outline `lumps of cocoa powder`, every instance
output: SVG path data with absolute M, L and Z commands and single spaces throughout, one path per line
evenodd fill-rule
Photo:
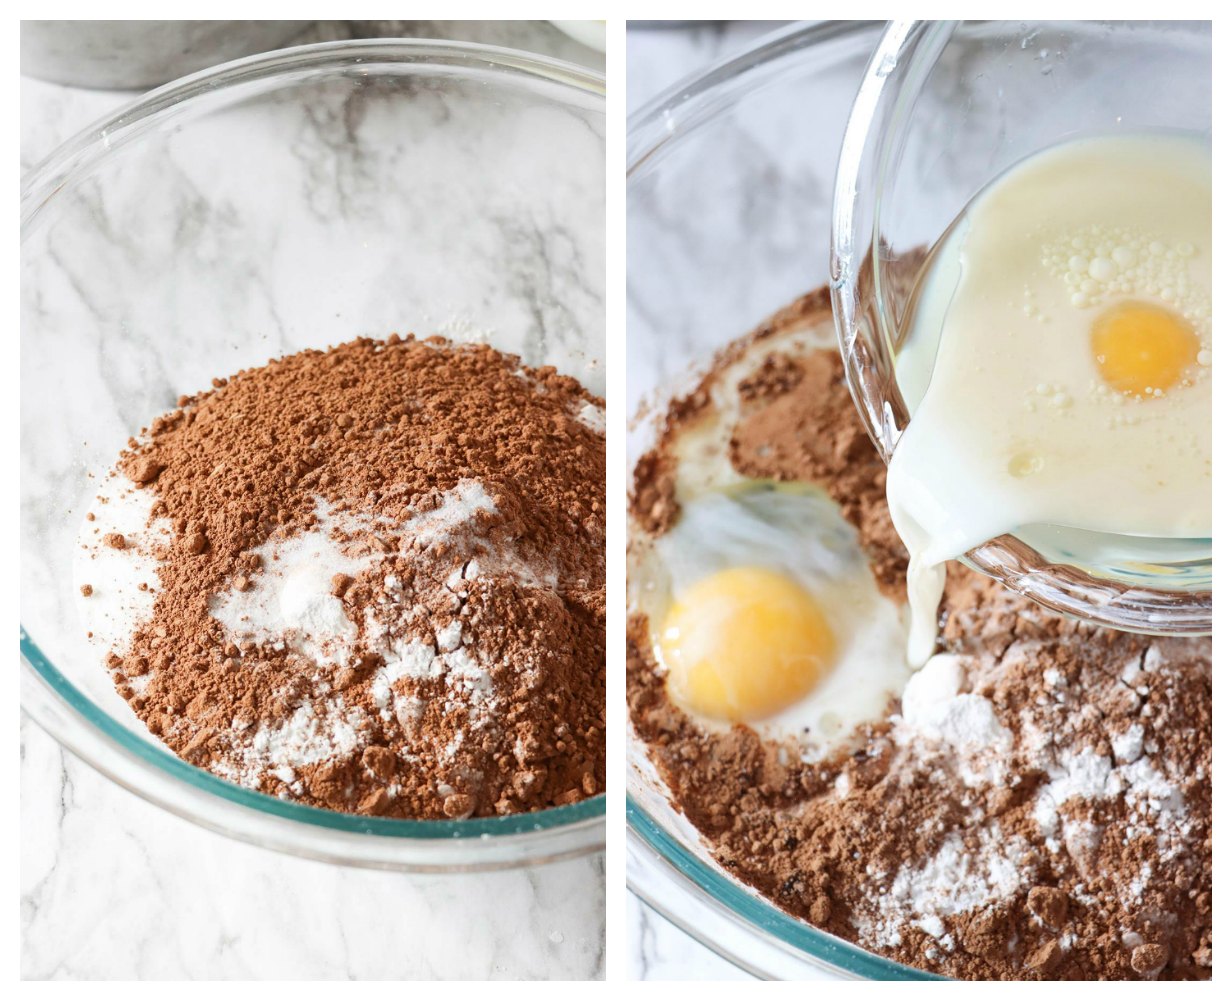
M 474 808 L 474 798 L 467 794 L 459 794 L 455 793 L 445 797 L 443 808 L 445 815 L 452 819 L 461 819 L 470 815 Z
M 163 467 L 157 460 L 149 456 L 143 456 L 137 455 L 124 465 L 124 470 L 133 482 L 140 485 L 146 485 L 156 480 Z
M 397 768 L 397 755 L 390 748 L 382 746 L 370 746 L 363 751 L 362 758 L 363 764 L 368 768 L 379 778 L 386 780 L 391 779 Z
M 1050 928 L 1057 929 L 1061 928 L 1066 918 L 1068 910 L 1068 897 L 1065 892 L 1055 887 L 1045 886 L 1034 886 L 1029 892 L 1027 898 L 1027 906 L 1033 915 Z
M 1131 965 L 1135 972 L 1143 976 L 1150 976 L 1158 973 L 1166 964 L 1168 957 L 1168 951 L 1166 947 L 1158 944 L 1148 943 L 1134 947 L 1131 958 Z

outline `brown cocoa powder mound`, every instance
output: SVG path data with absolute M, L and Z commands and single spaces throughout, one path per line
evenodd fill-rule
M 186 399 L 130 442 L 119 466 L 138 489 L 156 491 L 153 516 L 169 521 L 174 537 L 161 551 L 153 618 L 137 629 L 114 674 L 119 689 L 152 732 L 184 759 L 270 794 L 333 810 L 418 818 L 488 816 L 572 803 L 602 790 L 604 777 L 605 438 L 578 418 L 579 407 L 603 402 L 552 368 L 530 370 L 491 348 L 393 336 L 386 342 L 359 339 L 324 352 L 308 350 L 214 382 L 215 389 Z M 320 665 L 280 638 L 238 640 L 211 611 L 227 594 L 250 593 L 276 570 L 254 550 L 317 528 L 320 504 L 363 523 L 330 529 L 347 555 L 364 561 L 362 573 L 335 575 L 330 587 L 360 637 L 335 665 Z M 457 487 L 479 483 L 494 509 L 479 509 L 463 528 L 422 542 L 399 526 L 434 513 Z M 340 746 L 306 755 L 289 770 L 253 757 L 253 737 L 321 741 L 341 722 L 349 729 Z M 395 676 L 380 698 L 379 676 L 395 642 L 416 643 L 437 670 Z M 375 649 L 372 629 L 388 638 Z
M 1211 976 L 1210 642 L 1160 641 L 1083 626 L 1043 610 L 979 575 L 951 563 L 944 610 L 943 647 L 961 655 L 967 692 L 986 700 L 1009 735 L 1008 749 L 991 756 L 1002 776 L 970 786 L 960 778 L 968 753 L 911 738 L 893 718 L 862 728 L 849 750 L 820 763 L 802 763 L 796 746 L 761 739 L 745 726 L 717 733 L 695 724 L 668 700 L 642 616 L 628 623 L 626 676 L 630 718 L 678 807 L 698 828 L 723 866 L 791 914 L 906 964 L 963 979 L 1199 979 Z M 902 596 L 906 557 L 884 506 L 884 467 L 862 431 L 833 350 L 771 354 L 741 386 L 741 413 L 728 454 L 744 476 L 813 482 L 830 492 L 858 531 L 878 581 L 889 595 Z M 1058 836 L 1048 837 L 1037 814 L 1043 789 L 1074 753 L 1099 756 L 1129 788 L 1105 797 L 1068 799 L 1057 808 Z M 920 921 L 895 887 L 920 885 L 925 893 L 992 882 L 992 864 L 1009 865 L 1018 882 L 975 906 Z M 723 353 L 703 382 L 709 384 L 755 342 L 830 322 L 826 299 L 814 294 Z M 706 405 L 669 413 L 657 447 L 655 495 L 672 501 L 671 445 L 690 420 L 706 417 Z M 968 869 L 960 879 L 940 872 L 916 885 L 910 878 L 956 846 Z M 1140 758 L 1123 766 L 1115 753 L 1136 735 Z M 669 528 L 671 521 L 636 523 L 650 537 Z
M 801 357 L 770 356 L 759 371 L 741 382 L 742 419 L 731 439 L 730 456 L 734 468 L 749 478 L 806 481 L 822 487 L 837 500 L 846 519 L 858 530 L 860 543 L 880 584 L 894 597 L 905 599 L 906 554 L 893 529 L 884 499 L 886 470 L 869 438 L 857 420 L 844 378 L 841 360 L 836 351 L 820 351 Z
M 828 310 L 828 290 L 821 289 L 807 294 L 777 313 L 744 338 L 719 351 L 710 367 L 690 391 L 667 401 L 655 448 L 639 457 L 632 474 L 632 486 L 629 497 L 629 512 L 637 526 L 652 537 L 667 530 L 679 513 L 674 494 L 675 462 L 671 447 L 678 433 L 708 410 L 715 381 L 725 368 L 737 361 L 753 344 L 771 337 L 781 337 L 812 325 L 819 310 Z

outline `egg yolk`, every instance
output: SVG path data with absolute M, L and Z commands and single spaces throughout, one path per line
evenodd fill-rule
M 1185 320 L 1165 308 L 1140 302 L 1123 302 L 1109 308 L 1095 320 L 1091 330 L 1091 347 L 1102 378 L 1112 388 L 1122 393 L 1142 396 L 1169 389 L 1181 379 L 1186 369 L 1195 363 L 1201 346 L 1198 336 Z
M 745 567 L 723 570 L 701 580 L 684 591 L 670 610 L 661 633 L 660 645 L 667 672 L 668 693 L 678 705 L 706 717 L 733 722 L 750 722 L 773 715 L 804 697 L 832 666 L 835 640 L 821 609 L 808 592 L 786 576 L 765 569 Z

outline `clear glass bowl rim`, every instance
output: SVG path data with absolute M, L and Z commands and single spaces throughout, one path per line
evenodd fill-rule
M 890 74 L 918 72 L 918 65 L 907 71 L 901 54 L 919 37 L 919 51 L 937 55 L 963 20 L 894 20 L 887 23 L 858 90 L 841 147 L 832 209 L 830 288 L 840 350 L 855 405 L 871 439 L 887 464 L 906 418 L 900 401 L 877 386 L 878 346 L 868 344 L 865 316 L 880 311 L 880 295 L 867 295 L 861 276 L 865 255 L 876 254 L 879 247 L 866 245 L 863 221 L 858 220 L 855 206 L 860 193 L 875 189 L 883 158 L 879 149 L 884 116 L 897 116 L 898 109 L 885 107 L 887 80 Z M 1212 591 L 1179 591 L 1152 589 L 1086 573 L 1078 567 L 1050 563 L 1028 544 L 1010 534 L 990 541 L 958 558 L 961 562 L 1050 609 L 1106 627 L 1149 634 L 1193 636 L 1209 635 L 1212 627 Z M 880 205 L 873 204 L 869 213 L 874 238 L 877 234 Z M 870 361 L 869 372 L 861 362 Z
M 632 794 L 626 796 L 626 818 L 631 842 L 637 839 L 658 857 L 653 861 L 672 870 L 689 888 L 715 905 L 722 916 L 763 937 L 773 937 L 781 947 L 818 962 L 819 968 L 834 967 L 863 978 L 881 980 L 934 980 L 943 978 L 888 960 L 788 915 L 733 878 L 723 875 L 658 825 Z M 874 41 L 877 21 L 797 23 L 778 30 L 714 66 L 681 81 L 629 116 L 626 175 L 630 183 L 669 145 L 705 123 L 758 85 L 766 65 L 795 51 L 867 34 Z M 651 908 L 697 940 L 713 947 L 709 936 L 680 915 L 657 880 L 654 885 L 629 883 L 629 888 Z M 741 957 L 724 951 L 725 957 L 758 977 L 769 973 L 746 963 Z
M 60 743 L 139 796 L 208 827 L 294 853 L 346 863 L 384 867 L 437 869 L 470 868 L 459 841 L 469 842 L 483 857 L 480 868 L 548 861 L 601 850 L 604 841 L 605 793 L 570 805 L 527 813 L 457 821 L 403 820 L 338 813 L 289 802 L 231 784 L 134 735 L 97 706 L 62 674 L 22 627 L 19 639 L 23 670 L 52 699 L 58 712 L 45 712 L 23 684 L 22 708 Z M 169 83 L 134 100 L 70 138 L 26 174 L 21 187 L 22 243 L 37 227 L 42 211 L 56 195 L 117 149 L 139 139 L 158 120 L 178 112 L 193 101 L 252 83 L 280 78 L 312 80 L 312 74 L 411 65 L 436 73 L 555 83 L 578 94 L 605 99 L 604 76 L 568 62 L 496 46 L 436 40 L 381 39 L 328 42 L 288 48 L 228 62 Z M 209 817 L 209 800 L 196 802 L 203 812 L 178 808 L 157 787 L 169 777 L 230 806 L 300 825 L 310 838 L 313 830 L 327 838 L 321 845 L 302 845 L 303 833 L 277 828 L 253 834 L 255 816 L 236 826 Z M 407 841 L 458 847 L 421 864 L 406 855 Z M 114 769 L 101 767 L 95 759 L 109 755 L 135 761 L 140 772 L 154 772 L 141 778 L 117 775 Z M 348 858 L 346 835 L 364 835 L 364 859 Z M 549 854 L 541 858 L 527 842 L 551 833 Z M 519 842 L 518 858 L 500 859 L 498 842 Z M 389 840 L 391 858 L 381 859 L 381 839 Z

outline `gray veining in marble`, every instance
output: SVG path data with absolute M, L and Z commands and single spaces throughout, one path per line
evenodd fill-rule
M 21 731 L 21 970 L 25 979 L 590 979 L 604 976 L 605 963 L 604 862 L 594 857 L 519 872 L 429 877 L 350 870 L 276 854 L 209 833 L 140 800 L 85 766 L 23 716 Z M 544 341 L 543 329 L 584 328 L 602 315 L 602 258 L 583 264 L 565 229 L 548 220 L 519 234 L 531 251 L 508 269 L 508 301 L 498 314 L 518 330 L 515 347 L 534 359 L 574 368 L 597 389 L 603 382 L 602 363 L 584 365 L 585 331 L 574 344 Z M 194 237 L 193 191 L 215 181 L 209 163 L 169 159 L 165 177 L 130 205 L 96 204 L 97 232 L 83 242 L 53 245 L 45 294 L 70 316 L 89 318 L 93 309 L 112 309 L 108 253 L 153 255 L 150 246 L 125 245 L 125 219 L 179 186 L 190 198 L 179 205 L 181 239 Z M 287 154 L 328 173 L 309 186 L 310 208 L 332 213 L 345 198 L 348 216 L 361 220 L 378 206 L 367 204 L 360 162 L 344 152 L 380 121 L 354 122 L 309 108 L 288 119 Z M 398 35 L 484 42 L 535 51 L 602 69 L 603 59 L 542 22 L 325 22 L 297 41 Z M 60 142 L 132 97 L 122 92 L 89 91 L 22 79 L 22 169 L 33 167 Z M 116 442 L 201 377 L 169 350 L 153 363 L 144 355 L 141 393 L 119 393 L 97 420 L 99 447 Z M 251 350 L 265 357 L 295 343 L 297 285 L 271 273 L 267 301 L 252 299 L 246 319 L 263 330 L 264 341 Z M 211 230 L 194 249 L 203 267 L 214 268 L 221 281 L 240 280 L 237 248 Z M 97 361 L 115 386 L 137 358 L 118 336 Z M 24 461 L 24 476 L 54 476 L 54 457 L 39 455 Z M 602 156 L 602 138 L 577 130 L 577 156 Z M 548 300 L 537 292 L 549 272 L 571 276 Z M 493 232 L 527 223 L 511 216 L 487 221 Z M 374 293 L 364 315 L 381 318 L 382 303 Z M 498 122 L 454 122 L 457 129 L 496 127 Z
M 599 856 L 520 872 L 426 877 L 345 869 L 280 855 L 201 830 L 129 794 L 69 755 L 31 722 L 22 718 L 22 974 L 26 979 L 483 979 L 595 979 L 604 973 L 604 866 Z

